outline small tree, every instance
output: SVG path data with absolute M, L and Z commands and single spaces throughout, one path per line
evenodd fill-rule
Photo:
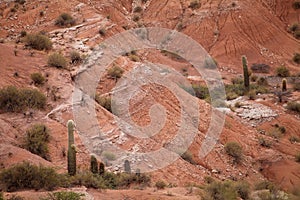
M 244 86 L 246 91 L 249 91 L 250 87 L 249 70 L 248 72 L 247 60 L 245 56 L 242 56 L 243 71 L 244 77 Z
M 91 157 L 90 165 L 90 169 L 93 174 L 97 174 L 98 172 L 98 162 L 95 156 L 93 154 Z

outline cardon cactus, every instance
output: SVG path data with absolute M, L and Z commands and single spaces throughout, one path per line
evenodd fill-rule
M 67 122 L 68 132 L 68 150 L 67 154 L 68 164 L 68 174 L 72 176 L 74 176 L 76 173 L 76 151 L 74 143 L 74 128 L 75 124 L 72 119 Z
M 284 79 L 282 79 L 282 90 L 283 92 L 287 90 L 287 81 L 284 77 Z
M 102 175 L 105 173 L 105 167 L 103 163 L 101 162 L 100 161 L 99 168 L 99 174 Z
M 124 165 L 124 171 L 127 173 L 131 173 L 130 162 L 127 160 L 125 160 Z
M 248 70 L 247 61 L 246 56 L 242 56 L 243 71 L 244 77 L 244 86 L 246 91 L 249 91 L 250 87 L 249 71 Z
M 93 155 L 91 156 L 90 165 L 90 169 L 92 173 L 97 174 L 98 172 L 98 162 L 95 156 Z

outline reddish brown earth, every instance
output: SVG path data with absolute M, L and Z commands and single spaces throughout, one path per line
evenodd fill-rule
M 300 72 L 300 66 L 291 61 L 293 54 L 300 51 L 300 43 L 287 30 L 292 23 L 300 21 L 300 13 L 292 8 L 292 0 L 280 0 L 236 1 L 235 7 L 230 0 L 205 0 L 199 9 L 191 10 L 188 0 L 149 0 L 146 4 L 142 4 L 143 13 L 133 13 L 133 8 L 140 3 L 136 1 L 78 0 L 38 1 L 28 0 L 23 9 L 20 5 L 16 13 L 10 11 L 15 3 L 0 2 L 0 38 L 4 38 L 4 43 L 0 43 L 0 87 L 11 85 L 34 88 L 29 75 L 34 72 L 40 72 L 47 77 L 46 84 L 37 88 L 47 95 L 47 108 L 42 111 L 33 111 L 33 116 L 11 113 L 0 113 L 0 168 L 7 167 L 25 160 L 38 164 L 53 166 L 60 172 L 66 172 L 66 158 L 62 155 L 67 146 L 66 121 L 73 118 L 71 103 L 71 97 L 74 84 L 71 78 L 81 66 L 69 64 L 70 70 L 60 70 L 47 66 L 47 56 L 50 52 L 34 51 L 34 55 L 30 57 L 30 51 L 24 48 L 24 43 L 15 44 L 21 30 L 29 32 L 49 31 L 55 46 L 53 51 L 61 51 L 69 59 L 68 52 L 73 49 L 78 50 L 74 40 L 82 41 L 86 48 L 81 54 L 88 56 L 92 48 L 105 39 L 128 28 L 134 28 L 142 26 L 150 27 L 154 26 L 175 29 L 182 26 L 182 32 L 198 42 L 217 60 L 219 69 L 225 82 L 242 73 L 240 57 L 246 54 L 250 66 L 254 63 L 265 63 L 271 66 L 270 76 L 274 74 L 276 67 L 286 65 L 294 75 Z M 157 179 L 181 186 L 156 192 L 152 187 L 142 190 L 101 191 L 91 190 L 86 191 L 96 199 L 192 199 L 197 197 L 197 190 L 190 194 L 184 186 L 190 183 L 203 184 L 205 176 L 211 176 L 221 180 L 229 179 L 246 180 L 253 184 L 260 180 L 269 179 L 285 190 L 292 190 L 300 186 L 300 164 L 294 161 L 294 157 L 300 150 L 300 144 L 288 141 L 291 136 L 300 137 L 300 116 L 286 110 L 270 93 L 260 102 L 253 101 L 267 106 L 278 113 L 278 117 L 252 128 L 250 121 L 243 120 L 231 111 L 228 115 L 220 139 L 212 151 L 203 160 L 197 157 L 203 137 L 197 136 L 189 149 L 195 158 L 197 165 L 193 165 L 180 158 L 169 166 L 151 173 L 153 186 Z M 153 149 L 162 146 L 157 141 L 169 139 L 176 130 L 176 120 L 180 114 L 178 102 L 168 91 L 149 86 L 145 89 L 155 98 L 136 98 L 131 101 L 132 118 L 138 125 L 147 125 L 150 120 L 148 111 L 154 100 L 160 102 L 168 111 L 167 122 L 161 132 L 154 137 Z M 36 123 L 45 123 L 51 131 L 50 148 L 51 163 L 21 148 L 26 129 Z M 138 52 L 141 62 L 145 61 L 167 65 L 182 73 L 183 69 L 187 69 L 187 74 L 191 76 L 200 76 L 189 63 L 166 56 L 155 50 Z M 244 156 L 242 162 L 236 166 L 224 150 L 224 144 L 229 141 L 237 141 L 242 145 Z M 83 25 L 75 30 L 57 28 L 53 23 L 61 12 L 70 12 L 76 19 L 76 25 Z M 107 131 L 116 127 L 112 114 L 97 104 L 97 117 L 102 130 Z M 206 133 L 210 120 L 210 105 L 203 100 L 199 100 L 200 116 L 199 133 Z M 79 150 L 77 163 L 80 169 L 89 167 L 89 152 L 76 133 L 75 139 Z M 276 123 L 286 128 L 286 133 L 278 139 L 260 134 L 260 130 L 270 131 Z M 97 90 L 101 94 L 108 93 L 115 87 L 115 81 L 105 75 L 102 79 Z M 128 73 L 136 63 L 124 55 L 115 62 Z M 128 149 L 138 142 L 146 149 L 148 144 L 132 137 L 123 147 Z M 272 142 L 272 148 L 261 147 L 258 143 L 258 137 L 264 137 Z M 300 93 L 294 92 L 287 100 L 300 100 Z M 23 191 L 21 195 L 30 198 L 32 191 Z M 63 33 L 64 37 L 60 39 L 52 35 L 56 32 Z M 100 28 L 107 30 L 104 37 L 98 33 Z M 137 23 L 132 20 L 135 15 L 139 15 L 140 19 Z M 40 16 L 40 11 L 44 11 L 44 16 Z M 194 98 L 187 94 L 185 98 Z M 13 55 L 16 48 L 17 56 Z M 139 112 L 132 112 L 138 108 Z M 114 134 L 119 135 L 118 130 Z

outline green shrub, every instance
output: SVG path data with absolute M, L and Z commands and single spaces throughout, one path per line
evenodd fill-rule
M 28 130 L 26 132 L 26 136 L 24 144 L 24 148 L 31 152 L 32 153 L 40 156 L 45 159 L 49 160 L 49 157 L 48 152 L 49 154 L 48 147 L 49 137 L 50 137 L 48 128 L 45 125 L 41 124 L 36 124 Z
M 268 84 L 268 82 L 266 78 L 264 77 L 260 77 L 257 81 L 257 85 L 263 86 L 267 86 Z
M 31 108 L 42 109 L 45 107 L 46 103 L 46 98 L 44 94 L 35 89 L 18 89 L 14 86 L 8 86 L 1 89 L 0 90 L 0 109 L 5 112 L 19 112 L 23 111 L 28 108 Z
M 295 10 L 300 9 L 300 1 L 299 0 L 295 0 L 292 5 L 294 9 L 297 9 Z
M 107 31 L 103 28 L 99 29 L 99 34 L 103 36 L 105 36 L 106 32 Z
M 0 200 L 4 200 L 3 194 L 4 193 L 0 192 Z
M 133 12 L 137 12 L 138 13 L 143 11 L 142 7 L 140 6 L 138 6 L 134 8 L 133 11 Z
M 234 84 L 230 85 L 225 85 L 225 89 L 226 95 L 227 100 L 231 100 L 236 98 L 240 96 L 242 96 L 246 93 L 245 92 L 243 84 Z
M 64 57 L 64 56 L 59 53 L 55 53 L 51 54 L 48 58 L 48 62 L 47 62 L 49 66 L 51 66 L 59 68 L 66 68 L 67 64 L 67 62 Z
M 84 194 L 80 194 L 75 192 L 69 191 L 62 191 L 58 192 L 50 193 L 49 192 L 48 197 L 40 199 L 43 200 L 80 200 L 84 199 L 81 197 L 85 196 Z
M 28 33 L 24 30 L 23 29 L 20 33 L 20 37 L 22 37 L 22 38 L 26 36 L 27 34 Z
M 201 7 L 201 2 L 200 4 L 199 0 L 192 0 L 190 3 L 189 7 L 193 9 L 197 9 Z
M 248 92 L 248 96 L 250 100 L 255 100 L 256 98 L 256 91 L 255 90 L 251 90 Z
M 227 154 L 233 157 L 236 162 L 239 162 L 242 158 L 242 147 L 236 142 L 229 142 L 225 144 L 225 150 Z
M 109 69 L 107 73 L 108 73 L 108 75 L 112 78 L 117 79 L 121 78 L 123 73 L 124 73 L 124 70 L 118 66 L 116 65 L 115 65 Z
M 289 139 L 290 142 L 293 143 L 299 143 L 300 142 L 300 138 L 296 136 L 291 136 Z
M 287 105 L 287 109 L 293 111 L 300 113 L 300 103 L 296 102 L 289 102 Z
M 38 33 L 34 34 L 27 34 L 25 38 L 25 44 L 30 47 L 37 50 L 50 50 L 52 47 L 52 43 L 50 39 L 46 36 L 42 34 Z
M 295 53 L 293 57 L 293 61 L 298 64 L 300 64 L 300 54 L 299 53 Z
M 105 158 L 108 160 L 112 161 L 116 159 L 116 157 L 113 153 L 108 151 L 104 151 L 102 154 L 104 157 Z
M 266 189 L 271 191 L 269 192 L 273 192 L 277 190 L 276 186 L 271 182 L 267 181 L 262 181 L 256 184 L 255 185 L 255 190 L 264 190 Z
M 235 189 L 237 192 L 239 196 L 240 197 L 244 200 L 245 200 L 249 199 L 250 193 L 250 187 L 249 183 L 248 183 L 244 181 L 240 181 L 235 184 Z
M 15 0 L 15 2 L 22 5 L 26 3 L 26 0 Z
M 277 68 L 276 71 L 276 75 L 280 77 L 286 77 L 290 76 L 290 73 L 288 69 L 284 66 L 281 66 Z
M 31 164 L 27 162 L 24 162 L 3 170 L 0 174 L 0 181 L 4 187 L 3 190 L 10 192 L 22 189 L 33 189 L 37 190 L 41 189 L 52 190 L 59 186 L 59 175 L 52 168 L 40 166 L 36 166 Z
M 300 30 L 296 30 L 294 33 L 294 37 L 297 39 L 300 39 Z
M 266 140 L 262 137 L 261 136 L 258 140 L 259 144 L 264 147 L 269 148 L 271 147 L 272 143 L 270 141 Z
M 140 19 L 141 18 L 137 15 L 134 15 L 132 19 L 134 22 L 138 22 Z
M 298 152 L 295 156 L 295 158 L 296 162 L 300 162 L 300 152 Z
M 104 188 L 102 189 L 107 188 L 104 179 L 99 176 L 96 175 L 89 171 L 85 172 L 78 173 L 70 178 L 70 184 L 74 186 L 84 186 L 88 188 L 93 188 L 95 189 Z
M 112 112 L 111 101 L 111 97 L 107 96 L 101 96 L 97 94 L 95 98 L 95 101 L 100 105 L 110 112 Z
M 41 73 L 32 73 L 30 76 L 35 85 L 43 85 L 45 81 L 45 79 Z
M 77 51 L 71 51 L 70 53 L 70 57 L 71 61 L 73 64 L 79 63 L 83 60 L 82 59 L 80 55 Z
M 295 32 L 295 31 L 300 29 L 300 27 L 298 23 L 296 23 L 292 24 L 289 28 L 289 29 L 291 32 Z
M 205 188 L 205 192 L 207 193 L 208 197 L 208 199 L 218 200 L 222 200 L 237 199 L 238 195 L 236 190 L 234 186 L 231 181 L 220 182 L 214 181 L 206 187 Z
M 243 84 L 244 80 L 243 82 L 243 78 L 237 77 L 231 79 L 232 84 Z
M 160 180 L 155 183 L 155 187 L 158 189 L 164 189 L 167 185 L 164 181 Z
M 191 152 L 187 150 L 187 151 L 182 154 L 181 153 L 181 158 L 192 164 L 196 164 L 196 163 L 193 158 L 193 156 Z
M 55 24 L 56 25 L 62 27 L 71 26 L 75 25 L 75 20 L 70 14 L 66 13 L 63 13 L 56 19 Z

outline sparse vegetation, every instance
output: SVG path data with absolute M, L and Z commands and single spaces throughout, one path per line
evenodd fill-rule
M 164 181 L 160 180 L 155 183 L 155 187 L 158 189 L 164 189 L 167 185 Z
M 300 1 L 299 0 L 295 0 L 292 5 L 295 10 L 300 9 Z
M 100 30 L 99 28 L 99 33 L 101 36 L 105 36 L 106 32 L 107 31 L 103 28 L 101 28 Z
M 39 109 L 43 109 L 45 107 L 46 103 L 46 98 L 44 94 L 40 92 L 36 89 L 18 89 L 14 86 L 8 86 L 1 89 L 0 90 L 0 109 L 5 112 L 20 112 L 25 110 L 29 108 Z
M 242 147 L 236 142 L 229 142 L 225 144 L 225 150 L 227 154 L 233 157 L 235 162 L 239 162 L 242 158 L 243 153 L 242 151 Z
M 41 124 L 36 124 L 28 130 L 26 132 L 26 136 L 24 144 L 24 148 L 31 152 L 32 153 L 38 155 L 43 158 L 49 160 L 49 152 L 48 147 L 49 137 L 50 137 L 48 128 L 45 125 Z
M 48 62 L 47 62 L 49 66 L 52 66 L 58 68 L 66 68 L 67 64 L 67 62 L 63 55 L 59 53 L 52 53 L 48 58 Z
M 95 100 L 96 102 L 110 112 L 112 112 L 111 103 L 111 97 L 108 96 L 104 96 L 96 95 Z
M 116 80 L 122 77 L 122 75 L 124 72 L 124 70 L 118 66 L 116 65 L 115 65 L 109 69 L 108 72 L 107 72 L 110 77 L 116 79 Z
M 262 137 L 261 136 L 258 140 L 259 144 L 264 147 L 269 148 L 271 147 L 272 143 L 272 142 L 267 140 Z
M 56 19 L 55 24 L 56 25 L 62 27 L 66 27 L 75 25 L 75 20 L 70 14 L 66 13 L 63 13 Z
M 39 50 L 50 50 L 52 47 L 52 43 L 50 39 L 47 36 L 40 33 L 35 33 L 37 34 L 27 34 L 24 39 L 26 46 L 28 46 L 34 49 Z
M 84 199 L 82 197 L 86 195 L 70 191 L 61 191 L 59 192 L 49 193 L 47 197 L 40 199 L 43 200 L 80 200 Z
M 197 9 L 201 7 L 201 4 L 199 0 L 192 0 L 190 3 L 189 7 L 193 9 Z
M 71 63 L 74 64 L 80 63 L 82 60 L 81 56 L 79 55 L 81 54 L 76 51 L 74 50 L 70 52 L 70 55 Z
M 138 6 L 134 8 L 133 11 L 133 12 L 138 13 L 143 11 L 143 10 L 141 6 Z
M 286 77 L 290 76 L 290 73 L 288 69 L 284 66 L 281 66 L 277 68 L 276 71 L 276 75 L 280 77 Z
M 289 139 L 290 142 L 293 143 L 299 143 L 300 142 L 300 138 L 296 136 L 291 136 Z
M 35 85 L 43 85 L 45 81 L 45 80 L 44 76 L 40 73 L 32 73 L 30 76 Z
M 287 109 L 293 111 L 298 112 L 296 113 L 300 113 L 300 103 L 296 102 L 289 102 L 287 105 Z
M 181 153 L 181 158 L 192 164 L 196 164 L 196 162 L 195 162 L 192 154 L 188 149 L 187 151 L 182 154 Z
M 293 57 L 293 61 L 298 64 L 300 64 L 300 54 L 299 53 L 295 53 Z
M 0 174 L 0 181 L 2 184 L 4 192 L 5 191 L 11 192 L 22 189 L 33 189 L 37 190 L 41 189 L 52 190 L 56 188 L 59 184 L 59 175 L 52 168 L 40 166 L 36 166 L 26 162 L 23 163 L 17 164 L 9 168 L 2 170 Z
M 15 2 L 22 5 L 26 3 L 26 0 L 15 0 Z

